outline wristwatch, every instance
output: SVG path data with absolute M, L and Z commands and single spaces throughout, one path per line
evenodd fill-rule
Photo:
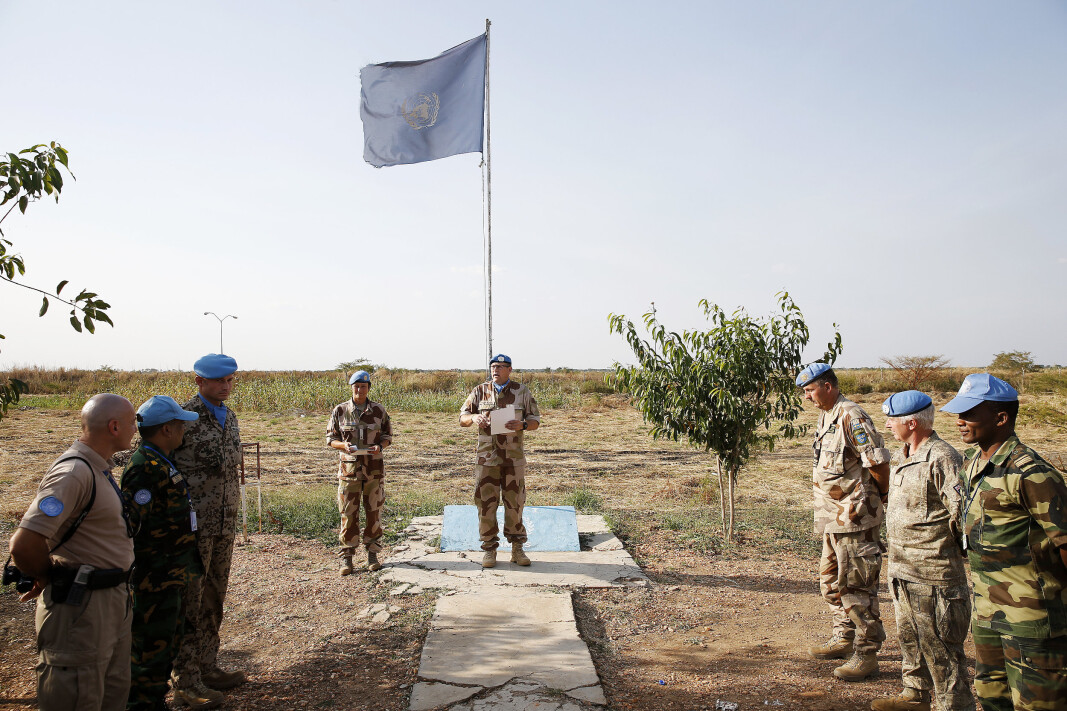
M 526 420 L 524 419 L 522 424 L 522 428 L 523 430 L 527 430 L 528 428 L 528 424 Z

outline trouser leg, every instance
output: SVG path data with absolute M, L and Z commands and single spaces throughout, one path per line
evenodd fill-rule
M 972 623 L 972 632 L 975 645 L 975 671 L 974 684 L 977 697 L 984 711 L 1014 711 L 1008 680 L 1002 637 L 999 632 L 978 626 Z
M 181 607 L 183 586 L 173 587 L 151 592 L 141 590 L 149 581 L 142 580 L 138 586 L 133 610 L 131 680 L 127 709 L 157 709 L 162 706 L 168 690 L 168 682 L 181 636 L 182 618 Z
M 204 631 L 200 662 L 201 669 L 208 670 L 217 667 L 217 658 L 220 646 L 220 631 L 224 610 L 224 604 L 232 562 L 233 548 L 235 540 L 235 530 L 225 534 L 213 537 L 215 550 L 213 554 L 211 567 L 204 576 L 204 589 L 201 601 L 201 611 L 199 623 Z
M 482 550 L 487 551 L 496 550 L 499 546 L 499 529 L 497 521 L 497 509 L 500 497 L 502 468 L 498 466 L 475 465 L 475 480 L 474 501 L 479 517 L 479 534 Z
M 381 541 L 383 534 L 382 517 L 385 501 L 384 480 L 380 477 L 373 477 L 363 482 L 362 500 L 365 516 L 365 527 L 363 533 L 363 543 L 368 552 L 378 553 L 382 550 Z
M 516 544 L 524 544 L 527 540 L 527 533 L 522 518 L 526 495 L 524 476 L 525 476 L 525 464 L 506 464 L 501 467 L 502 495 L 505 510 L 504 519 L 504 534 L 509 543 Z
M 916 614 L 919 644 L 924 666 L 928 670 L 933 686 L 934 707 L 940 711 L 974 711 L 975 705 L 963 647 L 966 637 L 970 615 L 969 591 L 966 585 L 956 586 L 924 586 L 907 583 Z
M 832 542 L 837 564 L 837 582 L 835 586 L 840 604 L 855 630 L 854 650 L 858 654 L 867 654 L 877 652 L 886 636 L 880 619 L 878 588 L 882 557 L 877 528 L 856 532 L 827 534 Z
M 1055 638 L 1031 639 L 1016 637 L 1003 637 L 1003 646 L 1008 682 L 1015 711 L 1067 711 L 1067 635 Z
M 359 513 L 363 482 L 354 480 L 341 480 L 337 493 L 338 507 L 341 517 L 341 525 L 338 536 L 342 555 L 351 555 L 354 551 L 359 542 Z
M 838 553 L 835 547 L 835 534 L 824 533 L 819 568 L 821 594 L 831 610 L 833 627 L 833 636 L 842 639 L 855 639 L 855 625 L 849 617 L 841 603 L 840 590 L 840 579 Z
M 902 684 L 904 688 L 930 691 L 933 687 L 932 679 L 921 653 L 917 626 L 916 613 L 912 606 L 912 600 L 906 581 L 891 579 L 889 587 L 893 599 L 902 659 Z

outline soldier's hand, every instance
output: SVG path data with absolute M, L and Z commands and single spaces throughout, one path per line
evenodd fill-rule
M 37 597 L 42 593 L 47 581 L 40 578 L 35 578 L 33 588 L 19 597 L 19 601 L 22 602 L 28 601 Z
M 514 420 L 508 421 L 505 425 L 506 428 L 513 431 L 522 430 L 523 428 L 523 421 L 516 419 Z
M 490 425 L 490 419 L 488 415 L 483 414 L 479 414 L 475 419 L 476 423 L 483 428 L 488 428 Z

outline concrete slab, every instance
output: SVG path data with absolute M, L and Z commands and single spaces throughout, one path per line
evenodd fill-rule
M 527 552 L 552 551 L 580 551 L 580 547 L 575 509 L 571 506 L 525 506 L 523 512 L 523 522 L 527 530 L 528 540 L 524 547 Z M 481 551 L 481 543 L 479 539 L 477 507 L 470 505 L 449 505 L 444 508 L 440 547 L 442 551 Z M 498 527 L 503 531 L 504 509 L 501 505 L 497 510 Z M 500 551 L 511 551 L 511 544 L 502 539 L 500 545 Z
M 567 695 L 578 700 L 599 705 L 607 705 L 607 701 L 600 683 L 592 686 L 586 686 L 566 691 Z
M 409 711 L 425 711 L 442 706 L 450 705 L 469 698 L 484 690 L 480 687 L 462 687 L 440 683 L 425 683 L 421 682 L 413 685 L 409 703 Z
M 561 696 L 558 691 L 521 682 L 513 682 L 482 697 L 451 707 L 455 711 L 581 711 L 587 707 Z

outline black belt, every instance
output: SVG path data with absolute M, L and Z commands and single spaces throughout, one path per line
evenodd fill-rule
M 133 572 L 133 567 L 127 570 L 119 569 L 96 569 L 91 572 L 85 587 L 89 590 L 97 590 L 111 588 L 128 582 Z M 65 600 L 77 574 L 77 569 L 63 566 L 54 566 L 50 572 L 50 583 L 52 587 L 52 599 L 56 602 L 61 602 Z

